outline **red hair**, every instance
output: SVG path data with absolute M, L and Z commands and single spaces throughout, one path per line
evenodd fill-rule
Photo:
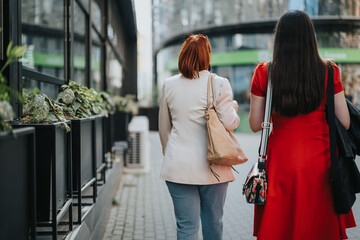
M 189 35 L 183 44 L 179 55 L 178 66 L 180 73 L 185 77 L 191 79 L 199 77 L 199 71 L 209 69 L 210 64 L 211 52 L 211 46 L 207 36 L 200 34 L 194 35 Z

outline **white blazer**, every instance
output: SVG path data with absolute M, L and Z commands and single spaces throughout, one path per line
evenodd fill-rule
M 180 74 L 174 76 L 167 79 L 164 85 L 159 105 L 159 133 L 164 156 L 160 177 L 165 180 L 177 183 L 202 185 L 219 183 L 210 171 L 208 162 L 206 158 L 206 128 L 205 109 L 207 105 L 207 84 L 210 73 L 209 71 L 204 70 L 199 72 L 199 78 L 193 79 L 186 78 Z M 218 114 L 220 119 L 227 130 L 234 130 L 238 125 L 240 120 L 237 114 L 238 105 L 233 99 L 232 90 L 228 79 L 216 76 L 214 80 Z M 230 166 L 212 164 L 213 170 L 220 175 L 220 182 L 226 182 L 235 180 Z

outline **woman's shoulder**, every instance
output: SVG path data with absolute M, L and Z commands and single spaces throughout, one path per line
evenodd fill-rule
M 253 74 L 255 79 L 259 80 L 261 82 L 265 81 L 266 83 L 268 68 L 268 62 L 260 62 L 257 66 L 254 71 L 254 74 Z
M 229 80 L 225 77 L 220 76 L 216 74 L 215 73 L 214 79 L 215 81 L 222 82 L 228 82 Z
M 165 85 L 168 86 L 169 86 L 175 83 L 180 80 L 181 76 L 181 74 L 176 74 L 176 75 L 169 77 L 165 80 Z
M 231 86 L 229 81 L 228 78 L 225 77 L 219 76 L 215 74 L 214 81 L 215 89 L 218 89 L 220 93 L 224 88 L 224 86 L 231 89 Z
M 255 69 L 255 72 L 261 74 L 265 74 L 265 75 L 267 74 L 268 62 L 260 62 Z
M 327 62 L 330 61 L 332 65 L 335 70 L 338 70 L 339 68 L 337 65 L 337 64 L 330 60 L 324 59 L 322 59 L 323 62 L 325 66 L 327 66 Z

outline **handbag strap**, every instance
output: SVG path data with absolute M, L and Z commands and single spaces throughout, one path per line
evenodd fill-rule
M 270 132 L 271 123 L 270 122 L 271 113 L 272 95 L 271 74 L 271 69 L 272 65 L 270 61 L 268 63 L 267 83 L 267 87 L 266 100 L 265 105 L 264 120 L 262 124 L 262 131 L 259 152 L 258 164 L 259 170 L 264 170 L 265 168 L 265 164 L 267 152 L 268 139 Z
M 337 159 L 337 148 L 336 137 L 335 118 L 334 97 L 334 89 L 333 68 L 331 62 L 332 61 L 327 61 L 328 74 L 327 93 L 328 91 L 327 102 L 327 110 L 326 112 L 327 116 L 327 120 L 329 127 L 329 136 L 330 148 L 331 168 L 331 172 L 330 181 L 334 181 L 332 180 L 339 178 L 336 175 L 338 171 L 339 167 Z
M 216 98 L 215 94 L 214 81 L 213 79 L 215 74 L 210 73 L 209 76 L 208 80 L 207 93 L 207 109 L 210 109 L 211 102 L 210 101 L 210 92 L 212 91 L 213 95 L 212 93 L 213 99 L 213 105 L 216 112 Z

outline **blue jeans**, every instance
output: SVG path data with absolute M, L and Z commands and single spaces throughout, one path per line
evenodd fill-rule
M 223 224 L 222 220 L 223 214 L 223 209 L 225 201 L 228 183 L 224 183 L 208 185 L 196 185 L 180 184 L 166 181 L 166 183 L 173 201 L 177 226 L 177 240 L 198 240 L 199 221 L 201 217 L 203 240 L 221 240 L 223 233 Z

